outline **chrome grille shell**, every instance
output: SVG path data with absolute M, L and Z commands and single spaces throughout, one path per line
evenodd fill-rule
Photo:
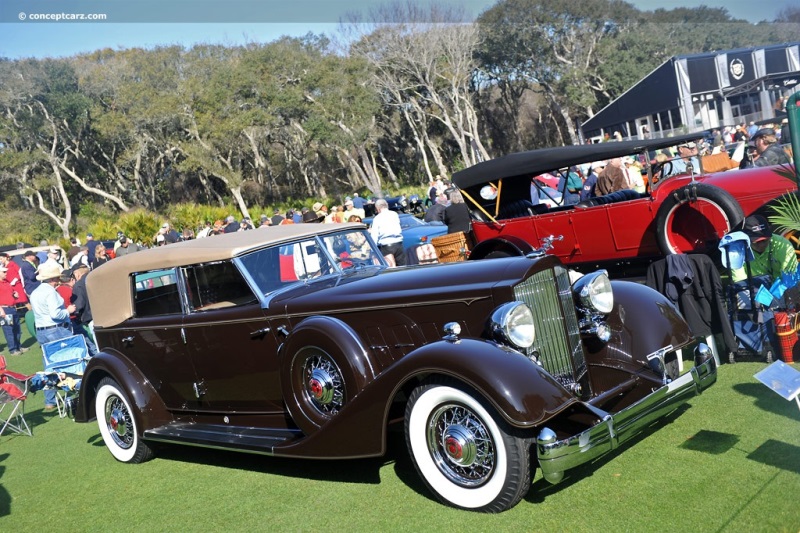
M 536 336 L 533 346 L 526 351 L 526 355 L 536 358 L 547 371 L 569 390 L 576 391 L 576 385 L 580 385 L 584 394 L 588 393 L 589 380 L 586 379 L 587 368 L 580 335 L 580 330 L 567 269 L 561 266 L 556 266 L 538 272 L 514 287 L 515 298 L 527 304 L 533 312 Z

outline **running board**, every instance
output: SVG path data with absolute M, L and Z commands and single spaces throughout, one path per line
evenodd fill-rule
M 145 431 L 143 436 L 145 440 L 213 448 L 229 449 L 254 453 L 273 455 L 275 448 L 292 442 L 303 436 L 301 431 L 266 429 L 250 427 L 210 424 L 184 423 L 168 424 L 160 427 Z

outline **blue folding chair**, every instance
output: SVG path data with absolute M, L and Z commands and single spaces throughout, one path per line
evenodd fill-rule
M 62 419 L 72 413 L 72 407 L 77 398 L 81 382 L 87 363 L 90 359 L 84 335 L 76 335 L 47 343 L 42 345 L 44 372 L 48 386 L 56 391 L 56 401 L 59 415 Z

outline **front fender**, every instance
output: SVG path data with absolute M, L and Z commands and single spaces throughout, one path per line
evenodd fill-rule
M 88 422 L 96 417 L 94 401 L 97 386 L 104 377 L 110 377 L 116 381 L 126 393 L 129 399 L 136 407 L 134 414 L 137 418 L 138 427 L 142 429 L 159 426 L 171 420 L 168 411 L 150 383 L 131 361 L 122 354 L 112 350 L 100 352 L 91 358 L 84 373 L 82 380 L 78 403 L 75 414 L 75 422 Z
M 694 338 L 690 328 L 677 309 L 664 295 L 642 284 L 623 281 L 611 281 L 614 297 L 614 308 L 607 318 L 607 322 L 612 332 L 611 339 L 606 343 L 602 343 L 596 339 L 587 339 L 585 346 L 588 356 L 595 360 L 616 360 L 623 363 L 631 363 L 635 366 L 647 366 L 647 355 L 670 345 L 677 350 L 693 342 Z
M 379 375 L 316 433 L 291 446 L 276 451 L 277 455 L 318 457 L 361 457 L 384 454 L 389 412 L 392 402 L 406 385 L 433 375 L 449 376 L 473 387 L 513 426 L 521 428 L 534 428 L 578 401 L 544 370 L 521 354 L 485 340 L 462 339 L 454 342 L 440 341 L 426 345 L 408 354 Z

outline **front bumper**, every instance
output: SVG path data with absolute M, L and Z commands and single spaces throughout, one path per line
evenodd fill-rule
M 675 380 L 663 386 L 638 402 L 614 414 L 610 414 L 586 403 L 588 409 L 595 412 L 600 420 L 596 425 L 576 435 L 558 441 L 555 432 L 545 427 L 537 438 L 538 459 L 544 478 L 551 483 L 556 483 L 562 480 L 565 471 L 591 461 L 614 449 L 639 433 L 651 423 L 674 409 L 689 398 L 699 394 L 715 382 L 717 375 L 717 368 L 713 357 L 699 363 L 688 372 Z

